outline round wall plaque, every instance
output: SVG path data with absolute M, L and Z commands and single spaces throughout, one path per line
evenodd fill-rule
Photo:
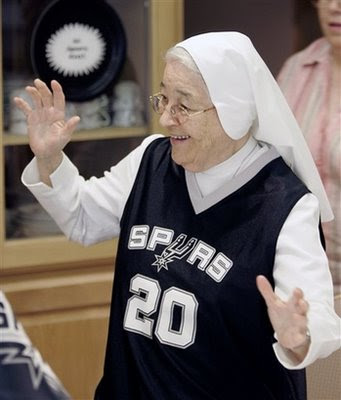
M 78 0 L 55 0 L 41 14 L 34 28 L 31 39 L 31 57 L 34 73 L 48 83 L 53 79 L 57 80 L 63 87 L 67 101 L 85 101 L 93 98 L 104 92 L 109 86 L 113 84 L 121 69 L 126 55 L 126 38 L 123 26 L 119 17 L 113 8 L 105 0 L 94 0 L 90 1 Z

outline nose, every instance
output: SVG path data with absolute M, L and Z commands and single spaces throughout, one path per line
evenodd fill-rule
M 340 11 L 341 5 L 341 0 L 330 0 L 328 4 L 330 10 L 335 11 Z
M 176 122 L 176 121 L 168 109 L 165 109 L 163 113 L 161 115 L 159 121 L 161 126 L 165 128 L 168 128 L 178 124 Z

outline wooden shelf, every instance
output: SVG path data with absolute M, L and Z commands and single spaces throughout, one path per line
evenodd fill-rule
M 4 244 L 3 261 L 5 268 L 0 272 L 7 273 L 21 272 L 26 268 L 37 268 L 50 265 L 56 266 L 61 265 L 70 265 L 78 262 L 84 266 L 102 260 L 106 260 L 110 259 L 114 261 L 117 248 L 117 239 L 106 241 L 89 247 L 85 247 L 73 242 L 68 241 L 68 239 L 61 235 L 59 236 L 54 236 L 34 238 L 16 239 L 7 240 Z
M 103 140 L 110 139 L 125 138 L 132 137 L 143 136 L 147 134 L 147 126 L 138 126 L 136 127 L 130 127 L 126 128 L 122 127 L 109 127 L 91 130 L 86 130 L 78 131 L 74 132 L 72 138 L 71 142 L 82 141 Z M 26 145 L 28 144 L 28 136 L 5 132 L 3 136 L 3 143 L 5 146 Z

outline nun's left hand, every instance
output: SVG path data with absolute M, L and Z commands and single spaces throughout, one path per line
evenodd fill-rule
M 270 283 L 265 277 L 260 275 L 256 280 L 257 286 L 266 303 L 270 320 L 277 337 L 278 343 L 283 347 L 291 351 L 300 363 L 305 357 L 308 351 L 310 343 L 308 332 L 307 320 L 308 304 L 304 299 L 304 295 L 301 289 L 295 288 L 290 298 L 286 301 L 281 300 L 274 292 Z

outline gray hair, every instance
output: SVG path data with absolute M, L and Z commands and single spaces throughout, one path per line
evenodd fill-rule
M 174 46 L 169 49 L 166 53 L 164 58 L 165 62 L 177 61 L 181 63 L 190 70 L 198 74 L 200 77 L 202 81 L 203 85 L 203 87 L 209 99 L 210 98 L 211 98 L 206 84 L 201 73 L 194 60 L 190 54 L 187 50 L 179 46 Z
M 175 60 L 180 62 L 188 68 L 193 71 L 201 75 L 201 74 L 198 68 L 191 55 L 184 48 L 176 46 L 169 48 L 165 55 L 165 60 L 166 62 L 173 61 Z

